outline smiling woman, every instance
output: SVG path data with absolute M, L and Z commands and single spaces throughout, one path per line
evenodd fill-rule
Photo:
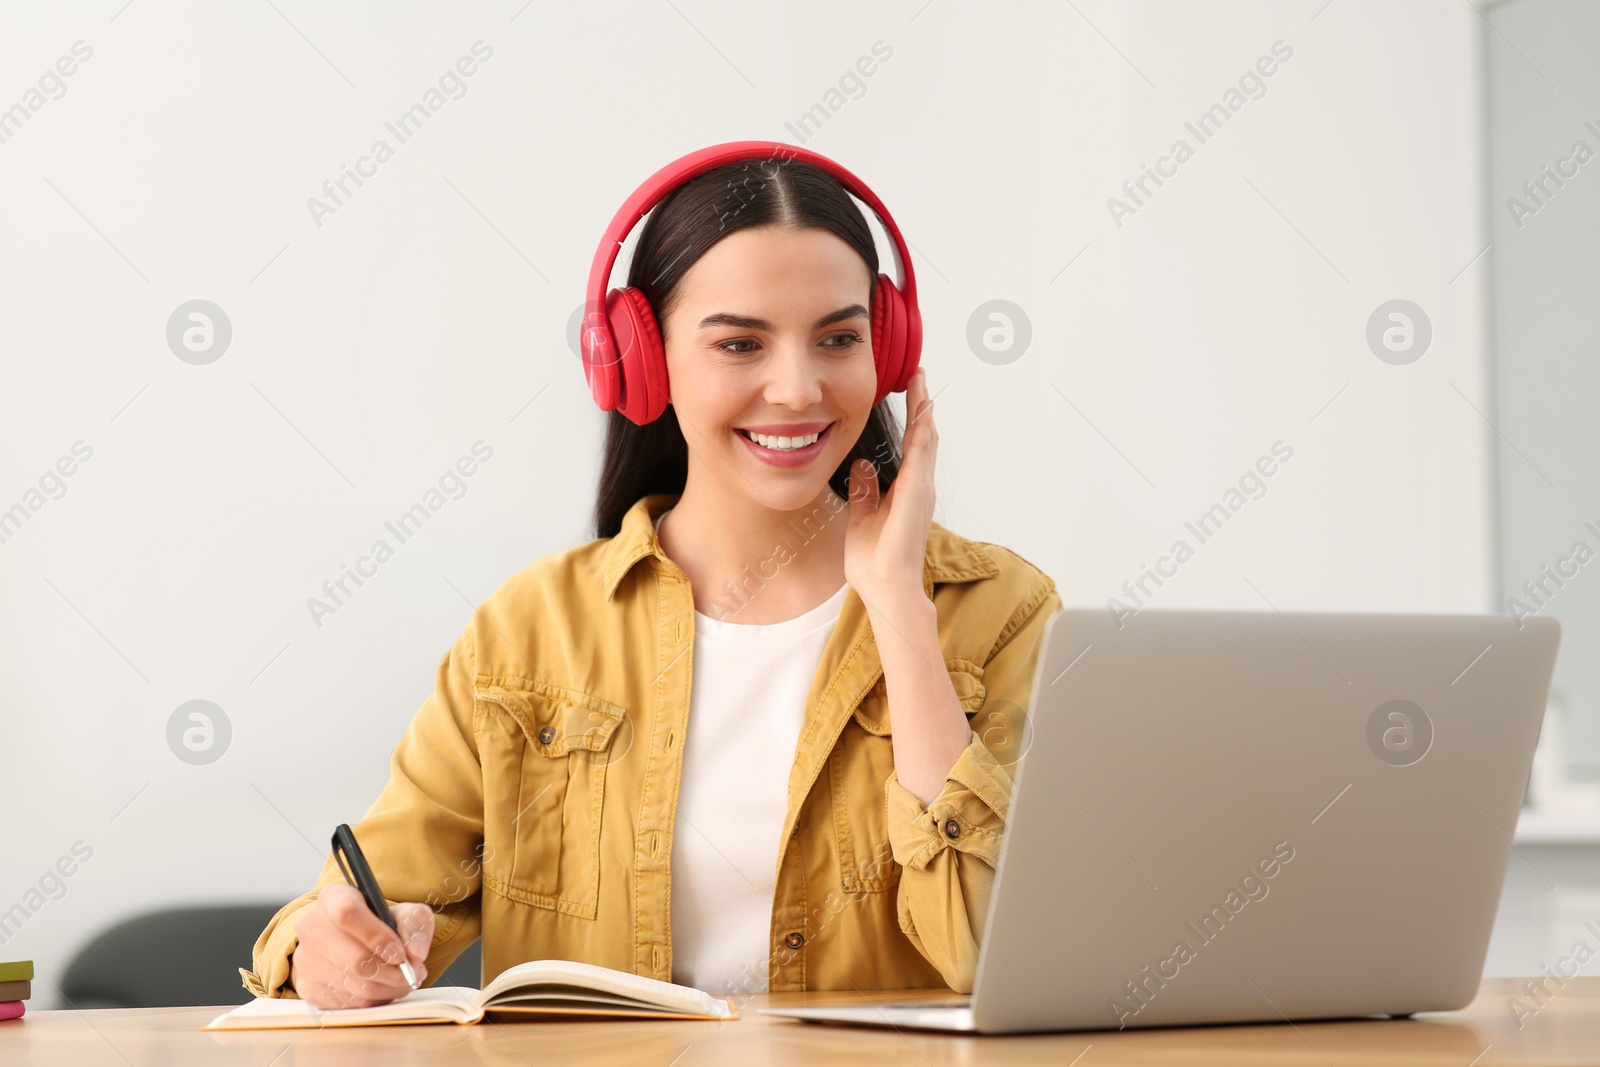
M 720 992 L 944 986 L 970 991 L 1012 790 L 1011 757 L 971 727 L 1028 705 L 1043 627 L 1062 602 L 1050 577 L 1005 547 L 966 539 L 933 521 L 937 429 L 920 357 L 921 329 L 907 247 L 876 195 L 831 160 L 787 146 L 736 141 L 672 163 L 625 203 L 603 238 L 591 272 L 581 345 L 590 392 L 609 418 L 596 512 L 597 539 L 542 558 L 499 586 L 440 664 L 435 689 L 393 755 L 390 783 L 354 829 L 407 943 L 365 911 L 330 861 L 312 892 L 285 907 L 258 940 L 247 986 L 264 997 L 297 991 L 318 1006 L 367 1006 L 409 991 L 395 964 L 407 955 L 423 975 L 436 975 L 481 935 L 485 979 L 536 957 L 576 960 Z M 891 235 L 902 281 L 880 274 L 871 231 L 852 194 L 872 208 Z M 647 212 L 625 288 L 607 290 L 618 247 Z M 903 440 L 887 398 L 904 390 L 908 422 Z M 338 992 L 358 975 L 353 1002 Z

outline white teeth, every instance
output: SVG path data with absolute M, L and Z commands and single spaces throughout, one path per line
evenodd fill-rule
M 815 442 L 821 436 L 820 432 L 797 437 L 777 436 L 770 436 L 748 431 L 744 432 L 757 443 L 772 450 L 785 451 L 803 448 Z

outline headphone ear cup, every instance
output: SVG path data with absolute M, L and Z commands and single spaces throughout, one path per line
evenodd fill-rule
M 905 390 L 918 368 L 920 361 L 922 334 L 920 311 L 915 301 L 906 299 L 903 294 L 896 290 L 902 318 L 899 331 L 901 354 L 901 361 L 894 389 L 898 391 Z
M 608 316 L 598 312 L 586 318 L 581 328 L 580 341 L 580 352 L 583 369 L 593 400 L 602 411 L 615 410 L 620 399 L 620 368 L 617 360 Z
M 906 315 L 904 297 L 888 276 L 880 273 L 872 317 L 873 349 L 878 375 L 878 386 L 874 406 L 886 398 L 890 392 L 902 390 L 905 386 L 904 366 L 906 353 Z
M 641 425 L 654 421 L 664 411 L 669 395 L 664 349 L 658 324 L 648 300 L 642 291 L 634 287 L 612 289 L 607 298 L 608 314 L 616 347 L 620 397 L 617 407 L 632 422 Z

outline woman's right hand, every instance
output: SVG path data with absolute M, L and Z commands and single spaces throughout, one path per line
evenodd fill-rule
M 412 991 L 398 964 L 408 958 L 417 972 L 419 987 L 426 977 L 425 961 L 433 938 L 434 913 L 426 903 L 398 903 L 390 909 L 400 933 L 392 930 L 368 908 L 361 893 L 347 884 L 329 884 L 320 891 L 312 909 L 299 918 L 296 925 L 298 943 L 290 958 L 290 981 L 297 996 L 319 1010 L 383 1005 Z

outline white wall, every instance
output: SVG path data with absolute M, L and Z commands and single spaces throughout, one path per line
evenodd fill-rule
M 940 522 L 1015 548 L 1055 576 L 1068 602 L 1103 603 L 1281 438 L 1295 456 L 1160 592 L 1156 604 L 1483 610 L 1491 593 L 1486 427 L 1483 315 L 1482 248 L 1472 8 L 1448 1 L 1183 4 L 830 3 L 765 9 L 729 2 L 437 6 L 132 4 L 112 0 L 89 13 L 40 5 L 9 9 L 0 23 L 0 108 L 12 104 L 79 39 L 94 53 L 0 150 L 0 194 L 9 208 L 0 247 L 0 508 L 9 507 L 80 439 L 94 454 L 0 551 L 0 776 L 19 811 L 0 861 L 0 910 L 19 900 L 80 839 L 94 855 L 3 947 L 51 977 L 98 927 L 144 908 L 183 901 L 286 899 L 311 884 L 333 824 L 359 816 L 384 781 L 388 755 L 473 605 L 527 561 L 586 539 L 602 423 L 564 336 L 604 222 L 643 176 L 685 151 L 724 139 L 778 138 L 880 39 L 894 55 L 806 144 L 851 166 L 884 197 L 917 250 L 931 387 L 940 391 Z M 305 602 L 480 439 L 494 457 L 337 615 L 314 627 Z M 1120 229 L 1105 203 L 1280 38 L 1294 57 Z M 480 39 L 494 55 L 338 212 L 315 226 L 305 204 Z M 1408 368 L 1378 362 L 1363 339 L 1369 313 L 1397 296 L 1427 309 L 1434 348 Z M 206 367 L 180 362 L 164 340 L 172 310 L 195 297 L 217 302 L 233 322 L 232 347 Z M 1006 366 L 980 361 L 966 343 L 969 316 L 991 298 L 1017 303 L 1031 320 L 1032 347 Z M 168 750 L 167 719 L 192 698 L 217 702 L 234 731 L 223 759 L 191 767 Z

